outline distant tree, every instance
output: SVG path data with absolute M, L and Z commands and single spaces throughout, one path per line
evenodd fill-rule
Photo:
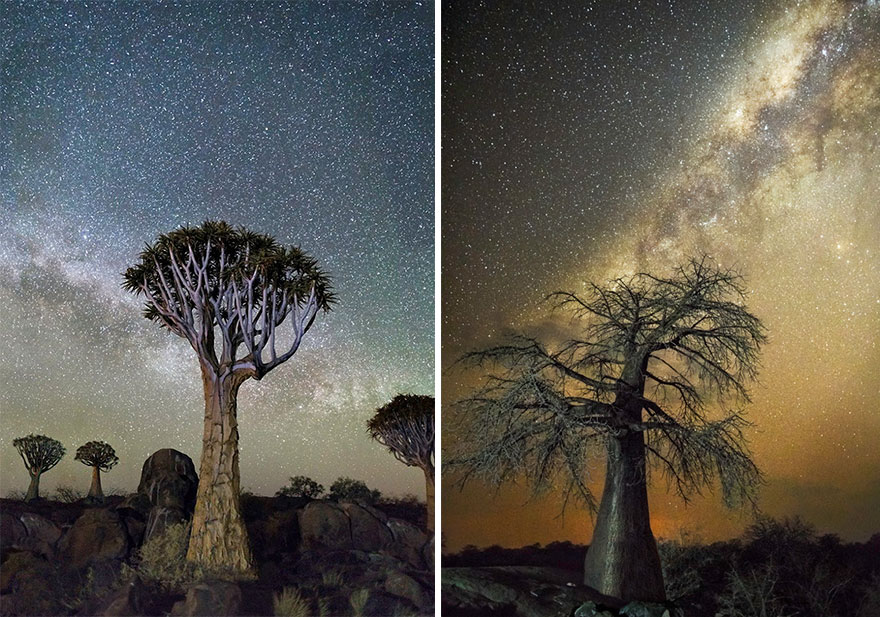
M 43 435 L 36 435 L 32 434 L 25 437 L 13 439 L 13 445 L 19 453 L 30 476 L 30 482 L 25 501 L 29 501 L 39 498 L 39 484 L 41 475 L 55 466 L 63 457 L 66 451 L 62 444 L 58 441 Z
M 361 501 L 370 504 L 375 503 L 381 499 L 381 492 L 377 490 L 370 490 L 364 482 L 346 477 L 340 477 L 331 484 L 328 497 L 332 500 L 337 501 Z
M 118 463 L 118 458 L 113 447 L 103 441 L 90 441 L 78 448 L 75 459 L 92 468 L 92 482 L 88 493 L 88 497 L 103 502 L 104 496 L 101 485 L 100 472 L 107 472 Z
M 419 467 L 424 473 L 426 482 L 427 527 L 430 532 L 434 530 L 434 398 L 430 396 L 400 394 L 387 404 L 377 410 L 375 414 L 367 423 L 368 431 L 372 438 L 388 448 L 397 459 L 407 465 Z
M 335 299 L 329 281 L 314 259 L 298 248 L 281 246 L 272 237 L 209 220 L 199 227 L 184 227 L 161 235 L 141 252 L 138 263 L 125 272 L 124 288 L 146 299 L 144 316 L 188 341 L 197 354 L 202 376 L 205 404 L 203 445 L 198 489 L 187 559 L 203 566 L 252 574 L 254 562 L 239 504 L 240 478 L 237 415 L 237 397 L 240 386 L 250 378 L 258 380 L 293 356 L 321 310 L 329 311 Z M 287 321 L 290 333 L 282 336 L 280 328 Z
M 324 493 L 324 487 L 309 477 L 301 476 L 290 477 L 288 485 L 279 489 L 276 493 L 276 497 L 304 497 L 312 499 L 317 499 L 320 495 Z
M 759 349 L 766 339 L 763 325 L 744 305 L 745 290 L 739 274 L 716 267 L 705 256 L 680 267 L 668 278 L 642 272 L 601 286 L 590 283 L 585 294 L 557 293 L 550 296 L 556 307 L 570 312 L 579 325 L 576 338 L 551 347 L 532 337 L 518 336 L 509 343 L 466 355 L 464 363 L 491 371 L 476 393 L 458 403 L 458 450 L 451 461 L 462 469 L 462 483 L 476 475 L 496 484 L 526 476 L 538 493 L 564 481 L 564 504 L 573 496 L 595 512 L 597 503 L 586 481 L 591 462 L 604 452 L 606 464 L 605 483 L 592 540 L 585 562 L 584 583 L 606 594 L 628 600 L 663 600 L 665 595 L 660 562 L 650 523 L 647 494 L 648 468 L 656 469 L 684 500 L 720 479 L 725 503 L 731 506 L 752 500 L 761 477 L 749 454 L 742 430 L 749 425 L 741 410 L 728 409 L 728 402 L 748 403 L 747 383 L 757 375 Z

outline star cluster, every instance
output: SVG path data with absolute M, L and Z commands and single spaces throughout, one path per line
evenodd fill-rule
M 814 1 L 790 3 L 662 2 L 535 4 L 518 13 L 482 2 L 449 2 L 444 11 L 443 361 L 446 366 L 467 349 L 491 343 L 511 330 L 545 331 L 552 320 L 540 300 L 554 290 L 582 291 L 587 280 L 601 281 L 642 270 L 666 271 L 691 255 L 705 253 L 743 273 L 749 286 L 749 306 L 768 326 L 770 337 L 748 415 L 757 426 L 749 435 L 756 461 L 768 476 L 760 504 L 769 515 L 801 515 L 825 530 L 860 539 L 880 529 L 880 463 L 876 443 L 880 428 L 876 397 L 880 383 L 880 258 L 880 9 L 873 3 Z M 519 545 L 562 539 L 589 541 L 590 517 L 569 512 L 561 527 L 555 499 L 520 507 L 527 495 L 516 486 L 490 499 L 479 486 L 460 493 L 449 484 L 444 492 L 444 524 L 451 549 L 470 543 Z M 682 528 L 710 538 L 736 534 L 748 520 L 722 511 L 715 496 L 682 506 L 659 485 L 651 496 L 654 533 L 669 537 Z M 447 370 L 443 401 L 453 401 L 467 391 L 473 377 Z M 500 525 L 514 507 L 518 524 Z
M 181 449 L 197 461 L 201 447 L 202 395 L 196 357 L 186 343 L 141 318 L 141 302 L 120 289 L 121 276 L 146 242 L 180 225 L 196 225 L 209 218 L 246 226 L 311 253 L 331 276 L 340 302 L 332 313 L 320 317 L 295 356 L 259 383 L 246 383 L 239 398 L 242 486 L 270 495 L 292 475 L 306 474 L 327 485 L 342 474 L 389 493 L 423 493 L 421 474 L 399 464 L 367 436 L 365 422 L 372 412 L 399 392 L 433 393 L 433 12 L 422 3 L 211 2 L 4 2 L 1 21 L 2 65 L 0 116 L 0 306 L 0 422 L 5 439 L 34 432 L 56 437 L 71 451 L 93 438 L 112 443 L 121 460 L 104 484 L 133 491 L 145 456 L 162 447 Z M 86 488 L 87 472 L 69 456 L 43 479 L 46 491 L 63 484 Z M 24 488 L 28 479 L 9 441 L 0 450 L 4 491 Z

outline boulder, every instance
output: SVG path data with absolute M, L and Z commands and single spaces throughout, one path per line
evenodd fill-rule
M 299 511 L 298 519 L 302 543 L 306 549 L 324 548 L 335 549 L 346 549 L 351 548 L 351 531 L 349 518 L 340 505 L 327 501 L 312 501 Z
M 422 587 L 422 585 L 413 578 L 399 571 L 392 570 L 388 572 L 383 585 L 384 590 L 388 593 L 405 599 L 409 601 L 421 611 L 430 605 L 429 596 Z
M 386 525 L 392 534 L 393 542 L 389 548 L 389 552 L 409 563 L 414 567 L 421 569 L 425 568 L 425 561 L 421 551 L 428 539 L 426 534 L 416 526 L 406 521 L 398 519 L 389 519 Z
M 62 534 L 61 529 L 54 523 L 48 519 L 33 513 L 26 512 L 21 514 L 20 519 L 26 530 L 28 536 L 42 541 L 46 543 L 50 546 L 54 546 Z
M 432 535 L 423 546 L 421 550 L 421 554 L 427 569 L 432 571 L 434 570 L 435 556 L 435 536 Z
M 27 536 L 27 531 L 18 517 L 6 512 L 0 512 L 0 551 L 4 552 L 9 548 L 13 547 L 16 542 Z
M 148 518 L 152 505 L 149 497 L 144 493 L 135 492 L 126 496 L 115 508 L 123 517 L 132 516 L 138 517 L 144 521 Z
M 80 568 L 92 562 L 102 559 L 120 559 L 127 556 L 130 544 L 126 528 L 119 515 L 113 510 L 103 508 L 86 510 L 75 522 L 71 528 L 61 539 L 58 544 L 58 551 L 65 562 L 75 568 Z
M 97 615 L 101 617 L 121 617 L 143 615 L 145 599 L 149 594 L 149 590 L 139 577 L 135 576 L 131 581 L 102 601 L 102 606 L 93 612 L 87 613 Z
M 365 617 L 386 617 L 393 615 L 411 614 L 415 612 L 413 605 L 409 602 L 397 596 L 374 589 L 370 589 L 363 607 L 361 614 Z
M 392 544 L 394 539 L 391 532 L 382 519 L 375 514 L 376 511 L 355 503 L 341 503 L 340 506 L 349 518 L 352 548 L 371 552 L 375 552 Z
M 49 562 L 29 552 L 13 552 L 8 557 L 0 571 L 0 593 L 2 593 L 2 615 L 56 615 L 65 614 L 60 601 L 63 591 L 58 583 L 55 570 Z
M 220 617 L 238 615 L 241 602 L 241 591 L 237 584 L 227 581 L 207 581 L 193 585 L 188 588 L 185 600 L 175 603 L 171 615 L 177 617 L 193 617 L 197 616 Z
M 154 506 L 151 510 L 145 527 L 144 536 L 144 542 L 155 535 L 161 535 L 166 529 L 172 525 L 187 521 L 188 518 L 182 509 L 164 506 Z
M 145 495 L 149 498 L 151 506 L 162 506 L 170 508 L 177 508 L 188 514 L 192 513 L 195 503 L 198 484 L 198 479 L 192 459 L 183 453 L 172 449 L 163 449 L 156 452 L 146 459 L 143 465 L 140 481 L 137 492 Z

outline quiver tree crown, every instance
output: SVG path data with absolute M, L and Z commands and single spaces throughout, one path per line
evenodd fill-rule
M 113 447 L 106 443 L 101 441 L 90 441 L 78 448 L 74 459 L 81 462 L 87 466 L 97 468 L 103 472 L 107 472 L 118 463 L 118 458 Z
M 377 410 L 375 414 L 367 423 L 367 429 L 371 437 L 386 447 L 400 461 L 407 465 L 433 469 L 434 451 L 434 398 L 426 395 L 399 394 L 390 402 Z
M 27 469 L 32 475 L 42 473 L 52 468 L 58 464 L 66 452 L 65 448 L 58 440 L 42 435 L 30 434 L 29 436 L 13 439 L 13 445 L 18 451 Z
M 290 358 L 298 348 L 304 334 L 312 325 L 318 311 L 329 311 L 335 300 L 329 278 L 317 265 L 317 261 L 299 248 L 282 246 L 270 236 L 231 226 L 224 221 L 207 221 L 198 227 L 183 227 L 162 235 L 140 253 L 139 262 L 124 273 L 124 288 L 146 298 L 144 316 L 188 340 L 204 364 L 218 373 L 243 371 L 257 379 Z M 277 352 L 279 326 L 288 318 L 292 326 L 292 339 L 286 351 Z M 217 356 L 216 342 L 220 343 L 220 357 Z

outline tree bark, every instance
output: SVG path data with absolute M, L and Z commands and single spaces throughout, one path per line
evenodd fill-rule
M 97 466 L 93 467 L 92 478 L 90 489 L 88 493 L 88 497 L 100 499 L 104 497 L 101 484 L 100 474 L 100 470 Z
M 205 402 L 204 431 L 198 490 L 187 557 L 191 561 L 211 569 L 219 569 L 251 575 L 255 572 L 254 558 L 251 551 L 239 501 L 240 479 L 238 455 L 237 394 L 243 378 L 232 375 L 220 379 L 209 369 L 203 369 L 203 379 Z
M 33 500 L 39 498 L 39 491 L 40 473 L 32 473 L 31 471 L 30 476 L 31 480 L 26 494 L 25 501 L 28 502 Z
M 426 526 L 428 532 L 433 533 L 434 531 L 434 475 L 425 469 L 426 487 L 427 521 Z
M 644 435 L 640 432 L 627 432 L 623 436 L 609 440 L 605 483 L 592 542 L 585 558 L 584 583 L 602 593 L 624 600 L 665 601 L 665 593 L 659 554 L 651 528 L 647 492 Z

